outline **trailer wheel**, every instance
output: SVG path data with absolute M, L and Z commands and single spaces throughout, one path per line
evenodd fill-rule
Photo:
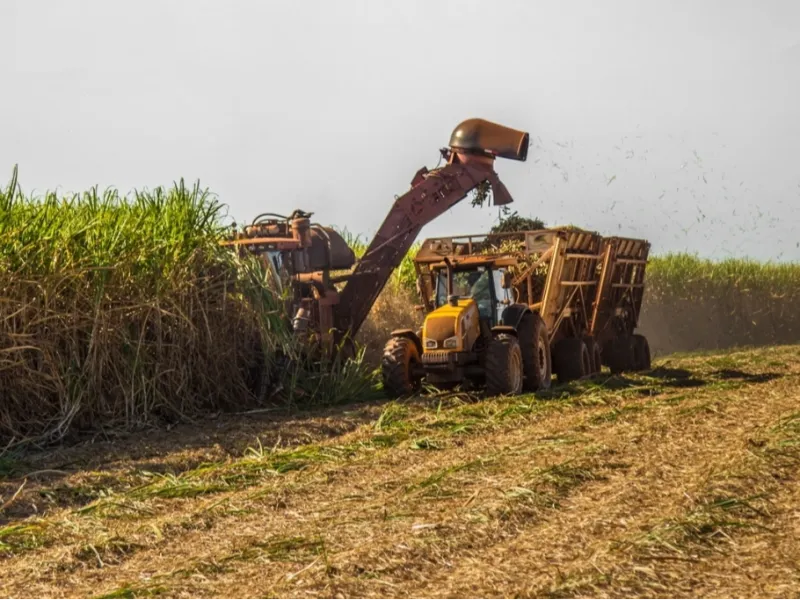
M 640 334 L 635 334 L 632 338 L 633 360 L 633 370 L 638 371 L 645 371 L 651 369 L 651 355 L 648 341 L 646 337 Z
M 521 348 L 523 365 L 523 391 L 532 392 L 550 388 L 552 376 L 552 365 L 549 342 L 545 324 L 539 315 L 532 313 L 525 313 L 518 327 L 518 339 Z
M 590 357 L 591 371 L 591 375 L 596 375 L 600 373 L 602 368 L 602 354 L 600 346 L 593 336 L 587 336 L 583 338 L 583 340 L 587 347 Z
M 604 348 L 603 353 L 612 374 L 620 374 L 634 368 L 633 338 L 627 335 L 623 335 L 609 341 Z
M 588 348 L 582 339 L 578 338 L 564 338 L 557 343 L 554 348 L 554 365 L 559 383 L 565 383 L 574 380 L 580 379 L 591 374 L 592 370 L 591 363 L 591 359 Z
M 523 388 L 523 359 L 520 344 L 515 336 L 507 334 L 500 334 L 489 343 L 486 353 L 485 369 L 486 373 L 486 390 L 489 395 L 519 394 Z
M 385 344 L 381 362 L 381 372 L 384 390 L 389 398 L 395 398 L 412 393 L 420 387 L 421 378 L 414 373 L 415 369 L 420 363 L 419 351 L 413 341 L 407 338 L 396 337 L 391 339 Z

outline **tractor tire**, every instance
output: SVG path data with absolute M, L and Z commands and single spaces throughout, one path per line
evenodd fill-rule
M 592 336 L 585 336 L 583 340 L 587 347 L 590 356 L 591 372 L 592 376 L 597 375 L 601 372 L 603 363 L 602 358 L 602 354 L 600 346 Z
M 518 327 L 518 340 L 521 348 L 523 365 L 523 391 L 530 392 L 549 389 L 551 385 L 552 375 L 552 365 L 549 341 L 545 324 L 539 315 L 534 313 L 527 313 L 523 317 Z
M 609 341 L 603 351 L 603 355 L 607 363 L 612 374 L 616 375 L 627 371 L 631 371 L 634 367 L 633 337 L 623 335 Z
M 640 334 L 636 334 L 632 336 L 633 362 L 633 371 L 646 371 L 651 369 L 651 356 L 649 343 L 646 337 Z
M 555 345 L 554 352 L 554 365 L 559 383 L 566 383 L 570 381 L 581 379 L 590 375 L 592 371 L 591 360 L 588 348 L 582 339 L 578 338 L 564 338 Z
M 418 390 L 420 386 L 421 378 L 414 373 L 415 368 L 420 362 L 420 355 L 415 343 L 410 338 L 396 337 L 391 339 L 385 344 L 381 362 L 381 372 L 384 391 L 388 397 L 392 399 L 411 394 Z
M 507 334 L 501 334 L 491 340 L 486 351 L 485 369 L 486 373 L 486 390 L 488 394 L 494 396 L 519 394 L 523 388 L 523 359 L 520 344 L 515 336 Z

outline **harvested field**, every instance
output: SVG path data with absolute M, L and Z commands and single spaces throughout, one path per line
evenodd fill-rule
M 0 596 L 179 597 L 524 596 L 797 597 L 800 587 L 800 347 L 784 346 L 662 358 L 649 373 L 582 382 L 535 396 L 481 399 L 443 395 L 399 403 L 359 404 L 303 414 L 278 412 L 232 415 L 135 436 L 103 438 L 40 455 L 5 454 L 0 460 Z

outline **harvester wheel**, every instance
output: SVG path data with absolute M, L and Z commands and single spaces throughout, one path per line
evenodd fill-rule
M 419 352 L 415 344 L 410 338 L 396 337 L 390 339 L 385 345 L 381 363 L 381 371 L 384 390 L 388 397 L 395 398 L 412 393 L 420 387 L 421 378 L 413 372 L 420 362 Z
M 590 357 L 591 371 L 590 375 L 596 375 L 600 373 L 602 368 L 602 355 L 600 346 L 593 336 L 587 336 L 583 338 L 583 340 L 587 347 Z
M 609 341 L 604 349 L 603 353 L 612 374 L 619 374 L 634 368 L 633 338 L 627 335 L 623 335 Z
M 521 348 L 523 365 L 523 391 L 532 392 L 550 388 L 552 376 L 552 366 L 549 342 L 545 324 L 538 314 L 528 313 L 523 316 L 518 328 L 518 340 Z
M 635 334 L 632 338 L 633 360 L 633 370 L 638 371 L 645 371 L 651 369 L 651 355 L 648 341 L 646 337 L 640 334 Z
M 508 334 L 500 334 L 491 340 L 486 351 L 485 367 L 486 371 L 486 390 L 489 395 L 519 394 L 523 388 L 523 360 L 521 348 L 517 338 Z
M 591 374 L 592 370 L 591 359 L 588 348 L 582 339 L 578 338 L 564 338 L 557 343 L 554 348 L 554 365 L 559 383 L 565 383 L 574 380 L 580 379 Z

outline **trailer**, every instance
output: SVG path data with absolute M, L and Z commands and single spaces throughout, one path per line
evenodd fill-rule
M 650 348 L 646 337 L 636 332 L 639 322 L 645 287 L 645 273 L 651 245 L 646 240 L 620 237 L 608 237 L 603 240 L 603 259 L 589 332 L 602 348 L 603 364 L 609 367 L 612 373 L 646 370 L 651 366 Z
M 554 373 L 561 383 L 597 374 L 605 363 L 616 372 L 636 367 L 632 355 L 644 281 L 644 270 L 649 246 L 646 241 L 603 237 L 599 233 L 571 227 L 530 231 L 432 238 L 424 241 L 414 260 L 423 310 L 427 313 L 421 331 L 394 330 L 384 350 L 382 365 L 384 388 L 391 397 L 415 391 L 424 380 L 437 386 L 468 382 L 498 394 L 547 389 Z

